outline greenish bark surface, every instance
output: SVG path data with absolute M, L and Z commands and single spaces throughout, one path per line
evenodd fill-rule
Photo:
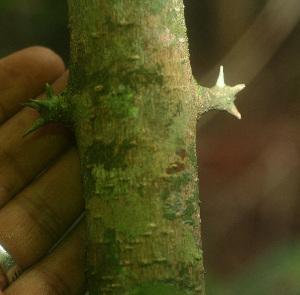
M 81 157 L 85 193 L 88 234 L 87 238 L 89 287 L 90 294 L 149 294 L 172 294 L 176 289 L 178 294 L 204 294 L 204 286 L 201 245 L 199 201 L 197 186 L 197 169 L 195 153 L 195 135 L 197 91 L 191 74 L 184 21 L 182 1 L 107 1 L 91 1 L 88 5 L 69 0 L 71 37 L 71 59 L 70 78 L 68 90 L 76 136 Z
M 25 135 L 52 121 L 64 120 L 75 132 L 80 155 L 86 207 L 89 294 L 135 295 L 169 294 L 196 295 L 205 294 L 201 245 L 200 208 L 197 180 L 196 140 L 195 136 L 196 122 L 201 114 L 212 109 L 226 110 L 240 118 L 240 114 L 234 106 L 235 94 L 244 87 L 239 85 L 232 88 L 225 85 L 222 67 L 216 86 L 210 89 L 196 85 L 191 73 L 182 0 L 102 0 L 82 1 L 68 0 L 71 37 L 71 51 L 70 74 L 67 91 L 57 97 L 47 85 L 47 98 L 43 101 L 33 101 L 27 105 L 37 109 L 42 116 Z

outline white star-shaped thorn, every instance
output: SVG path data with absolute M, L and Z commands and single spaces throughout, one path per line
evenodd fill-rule
M 232 87 L 225 85 L 223 66 L 220 66 L 220 70 L 218 78 L 215 87 L 213 87 L 213 90 L 216 102 L 215 105 L 215 109 L 224 110 L 233 115 L 239 119 L 241 119 L 241 115 L 234 103 L 234 100 L 237 98 L 234 96 L 246 86 L 244 84 L 240 84 Z

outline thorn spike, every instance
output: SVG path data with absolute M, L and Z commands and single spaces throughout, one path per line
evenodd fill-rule
M 234 104 L 233 104 L 232 108 L 230 110 L 226 110 L 229 111 L 227 112 L 233 115 L 239 119 L 241 119 L 241 115 L 240 113 Z
M 232 88 L 234 94 L 236 94 L 245 88 L 245 84 L 239 84 L 233 87 Z
M 36 109 L 37 111 L 39 108 L 39 107 L 35 102 L 31 102 L 29 103 L 20 103 L 20 105 L 25 106 Z
M 220 66 L 220 70 L 218 79 L 217 80 L 216 86 L 221 88 L 225 87 L 224 75 L 223 66 Z
M 47 97 L 51 97 L 55 95 L 55 94 L 51 86 L 49 85 L 51 84 L 46 83 L 46 93 Z
M 46 109 L 45 102 L 46 101 L 42 99 L 40 100 L 31 100 L 34 104 L 38 106 L 39 109 Z
M 34 122 L 33 126 L 24 134 L 22 136 L 23 138 L 34 131 L 38 129 L 46 124 L 44 120 L 41 118 L 38 119 L 38 120 Z

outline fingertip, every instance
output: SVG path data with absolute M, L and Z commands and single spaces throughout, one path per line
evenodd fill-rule
M 30 65 L 32 61 L 38 64 L 38 70 L 34 73 L 37 79 L 41 79 L 45 77 L 44 81 L 47 81 L 44 83 L 50 83 L 56 79 L 63 74 L 65 70 L 65 66 L 64 62 L 60 56 L 55 52 L 51 49 L 46 47 L 40 46 L 32 46 L 22 50 L 23 51 L 24 57 L 27 61 L 26 63 Z
M 33 87 L 34 89 L 38 85 L 44 89 L 46 83 L 50 83 L 57 79 L 65 70 L 65 65 L 61 57 L 51 49 L 40 46 L 32 46 L 16 52 L 0 60 L 0 75 L 2 78 L 0 84 L 0 89 L 3 91 L 7 90 L 12 87 L 17 88 L 24 87 L 29 89 Z

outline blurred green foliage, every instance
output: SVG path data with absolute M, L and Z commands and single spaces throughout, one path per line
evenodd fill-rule
M 67 26 L 67 0 L 0 0 L 0 33 L 1 37 L 0 42 L 0 58 L 13 52 L 32 45 L 39 45 L 48 47 L 52 49 L 62 56 L 66 63 L 69 59 L 69 34 Z

